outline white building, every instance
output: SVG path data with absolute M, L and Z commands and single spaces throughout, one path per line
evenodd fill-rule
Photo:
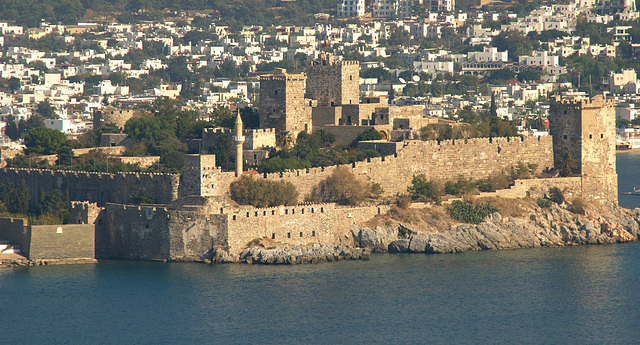
M 337 6 L 337 12 L 339 17 L 357 17 L 365 15 L 365 0 L 340 0 Z
M 549 55 L 547 51 L 535 51 L 532 56 L 519 56 L 519 65 L 536 66 L 559 66 L 559 57 L 555 56 Z
M 454 10 L 455 6 L 455 0 L 425 0 L 428 1 L 428 8 L 429 8 L 431 12 L 450 12 Z
M 497 47 L 484 47 L 482 52 L 469 52 L 467 55 L 467 61 L 482 62 L 498 61 L 507 62 L 508 60 L 508 51 L 498 52 Z
M 390 17 L 394 16 L 399 17 L 407 17 L 411 16 L 414 5 L 423 3 L 423 0 L 374 0 L 373 5 L 373 17 Z

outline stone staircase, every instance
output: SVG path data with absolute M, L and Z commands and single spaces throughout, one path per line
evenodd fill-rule
M 9 242 L 0 241 L 0 254 L 18 254 L 21 252 L 20 249 L 20 245 L 8 243 Z

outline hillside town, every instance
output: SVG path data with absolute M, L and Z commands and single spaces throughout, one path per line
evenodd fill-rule
M 460 8 L 453 0 L 339 0 L 330 13 L 312 13 L 308 25 L 227 23 L 222 13 L 211 10 L 162 10 L 162 20 L 148 20 L 149 11 L 138 10 L 126 23 L 104 15 L 91 21 L 68 23 L 43 20 L 31 27 L 8 21 L 0 22 L 0 127 L 2 135 L 0 183 L 0 211 L 7 215 L 29 217 L 29 224 L 10 220 L 4 227 L 57 232 L 56 224 L 90 224 L 96 241 L 83 237 L 88 257 L 237 260 L 249 242 L 267 238 L 301 246 L 310 242 L 333 245 L 353 242 L 350 228 L 388 211 L 390 203 L 402 204 L 402 198 L 438 204 L 442 194 L 453 197 L 479 192 L 521 197 L 533 195 L 531 191 L 562 185 L 567 196 L 617 205 L 616 149 L 640 148 L 638 57 L 640 50 L 640 24 L 635 2 L 614 0 L 536 3 L 501 3 L 485 1 Z M 347 179 L 359 192 L 332 193 L 330 182 Z M 302 226 L 293 232 L 280 219 L 291 212 Z M 547 195 L 542 192 L 537 206 L 546 205 Z M 149 243 L 147 229 L 160 239 Z M 435 192 L 435 186 L 446 183 L 450 188 Z M 24 240 L 14 233 L 13 242 Z

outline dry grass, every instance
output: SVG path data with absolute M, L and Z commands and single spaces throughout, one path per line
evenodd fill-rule
M 527 216 L 532 209 L 536 206 L 535 200 L 530 198 L 518 199 L 511 199 L 491 197 L 486 197 L 482 198 L 472 198 L 472 200 L 466 200 L 473 205 L 484 203 L 488 203 L 497 208 L 499 213 L 504 217 L 510 217 L 521 218 Z
M 386 214 L 378 216 L 364 224 L 369 227 L 381 226 L 386 227 L 395 227 L 400 224 L 414 231 L 421 232 L 434 232 L 446 230 L 452 225 L 458 223 L 449 216 L 447 209 L 443 206 L 434 206 L 418 209 L 405 209 L 394 207 Z

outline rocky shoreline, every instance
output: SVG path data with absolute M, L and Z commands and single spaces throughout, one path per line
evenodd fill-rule
M 337 261 L 342 260 L 368 260 L 370 255 L 370 250 L 366 248 L 358 248 L 342 244 L 336 245 L 327 245 L 313 244 L 306 246 L 276 246 L 272 248 L 265 248 L 257 246 L 246 249 L 240 254 L 238 262 L 257 264 L 291 264 L 320 263 Z
M 0 268 L 17 267 L 25 267 L 42 266 L 51 265 L 70 264 L 91 263 L 95 263 L 99 262 L 95 259 L 85 258 L 87 259 L 49 259 L 45 260 L 39 259 L 32 260 L 26 259 L 18 259 L 0 260 Z
M 582 215 L 572 213 L 562 207 L 555 205 L 537 214 L 532 214 L 527 218 L 502 217 L 498 212 L 493 214 L 480 224 L 457 224 L 444 231 L 436 232 L 425 232 L 402 225 L 412 231 L 408 236 L 399 236 L 397 228 L 384 227 L 353 229 L 352 232 L 356 246 L 378 252 L 407 253 L 455 253 L 472 250 L 493 250 L 527 248 L 572 246 L 577 245 L 618 243 L 639 241 L 640 233 L 640 209 L 625 211 L 616 216 L 606 216 L 590 214 Z

